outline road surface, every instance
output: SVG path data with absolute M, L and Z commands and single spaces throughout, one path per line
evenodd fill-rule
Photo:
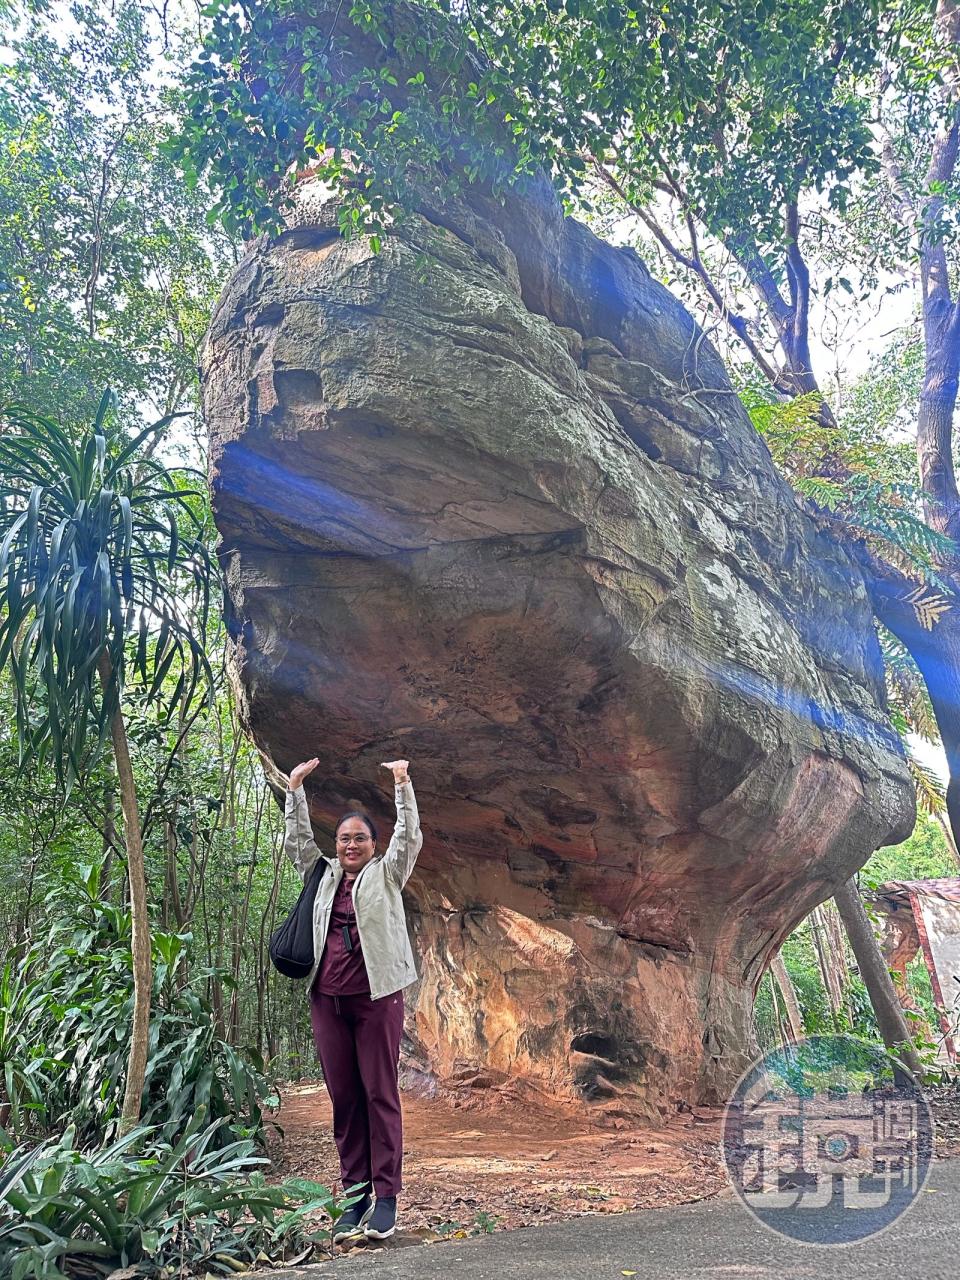
M 918 1280 L 954 1280 L 960 1273 L 960 1159 L 936 1161 L 919 1201 L 885 1233 L 860 1244 L 828 1248 L 787 1242 L 760 1226 L 731 1195 L 698 1204 L 618 1215 L 588 1216 L 557 1224 L 421 1246 L 375 1248 L 320 1264 L 268 1273 L 289 1280 L 480 1280 L 511 1280 L 532 1277 L 557 1280 L 622 1280 L 625 1272 L 640 1280 Z

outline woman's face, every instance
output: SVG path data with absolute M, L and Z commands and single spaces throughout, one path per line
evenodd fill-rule
M 345 872 L 350 875 L 355 875 L 374 857 L 375 844 L 369 830 L 363 820 L 358 818 L 347 818 L 340 826 L 336 836 L 336 850 L 338 859 Z

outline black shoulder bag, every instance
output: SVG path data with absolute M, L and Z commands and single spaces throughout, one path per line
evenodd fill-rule
M 307 876 L 297 902 L 284 922 L 270 935 L 269 952 L 271 960 L 280 973 L 295 979 L 305 979 L 315 964 L 313 922 L 314 905 L 319 884 L 328 867 L 327 859 L 320 857 Z

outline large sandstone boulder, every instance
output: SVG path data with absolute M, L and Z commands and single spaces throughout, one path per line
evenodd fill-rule
M 881 661 L 862 580 L 844 552 L 801 511 L 748 420 L 709 341 L 633 252 L 611 248 L 562 214 L 545 185 L 534 184 L 502 206 L 482 200 L 412 218 L 374 254 L 365 240 L 343 241 L 323 191 L 305 184 L 296 227 L 250 249 L 225 290 L 203 354 L 214 510 L 220 531 L 244 721 L 259 745 L 283 770 L 313 753 L 323 762 L 307 791 L 321 842 L 342 810 L 361 804 L 389 824 L 389 793 L 377 763 L 401 754 L 411 757 L 426 841 L 407 895 L 423 969 L 408 1005 L 407 1065 L 436 1082 L 528 1076 L 553 1092 L 646 1111 L 722 1096 L 746 1064 L 754 989 L 786 932 L 883 844 L 904 838 L 913 823 L 912 785 L 885 712 Z

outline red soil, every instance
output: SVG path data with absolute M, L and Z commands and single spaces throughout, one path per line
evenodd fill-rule
M 521 1095 L 510 1089 L 467 1090 L 451 1099 L 428 1099 L 404 1095 L 404 1190 L 400 1202 L 404 1234 L 430 1239 L 440 1227 L 443 1232 L 519 1227 L 591 1213 L 606 1213 L 687 1202 L 715 1196 L 727 1186 L 718 1151 L 721 1112 L 705 1109 L 677 1114 L 663 1129 L 638 1128 L 620 1118 L 599 1123 L 582 1109 L 559 1106 L 531 1093 Z M 278 1122 L 284 1132 L 272 1150 L 279 1171 L 336 1186 L 338 1164 L 332 1136 L 329 1099 L 321 1083 L 285 1087 Z

